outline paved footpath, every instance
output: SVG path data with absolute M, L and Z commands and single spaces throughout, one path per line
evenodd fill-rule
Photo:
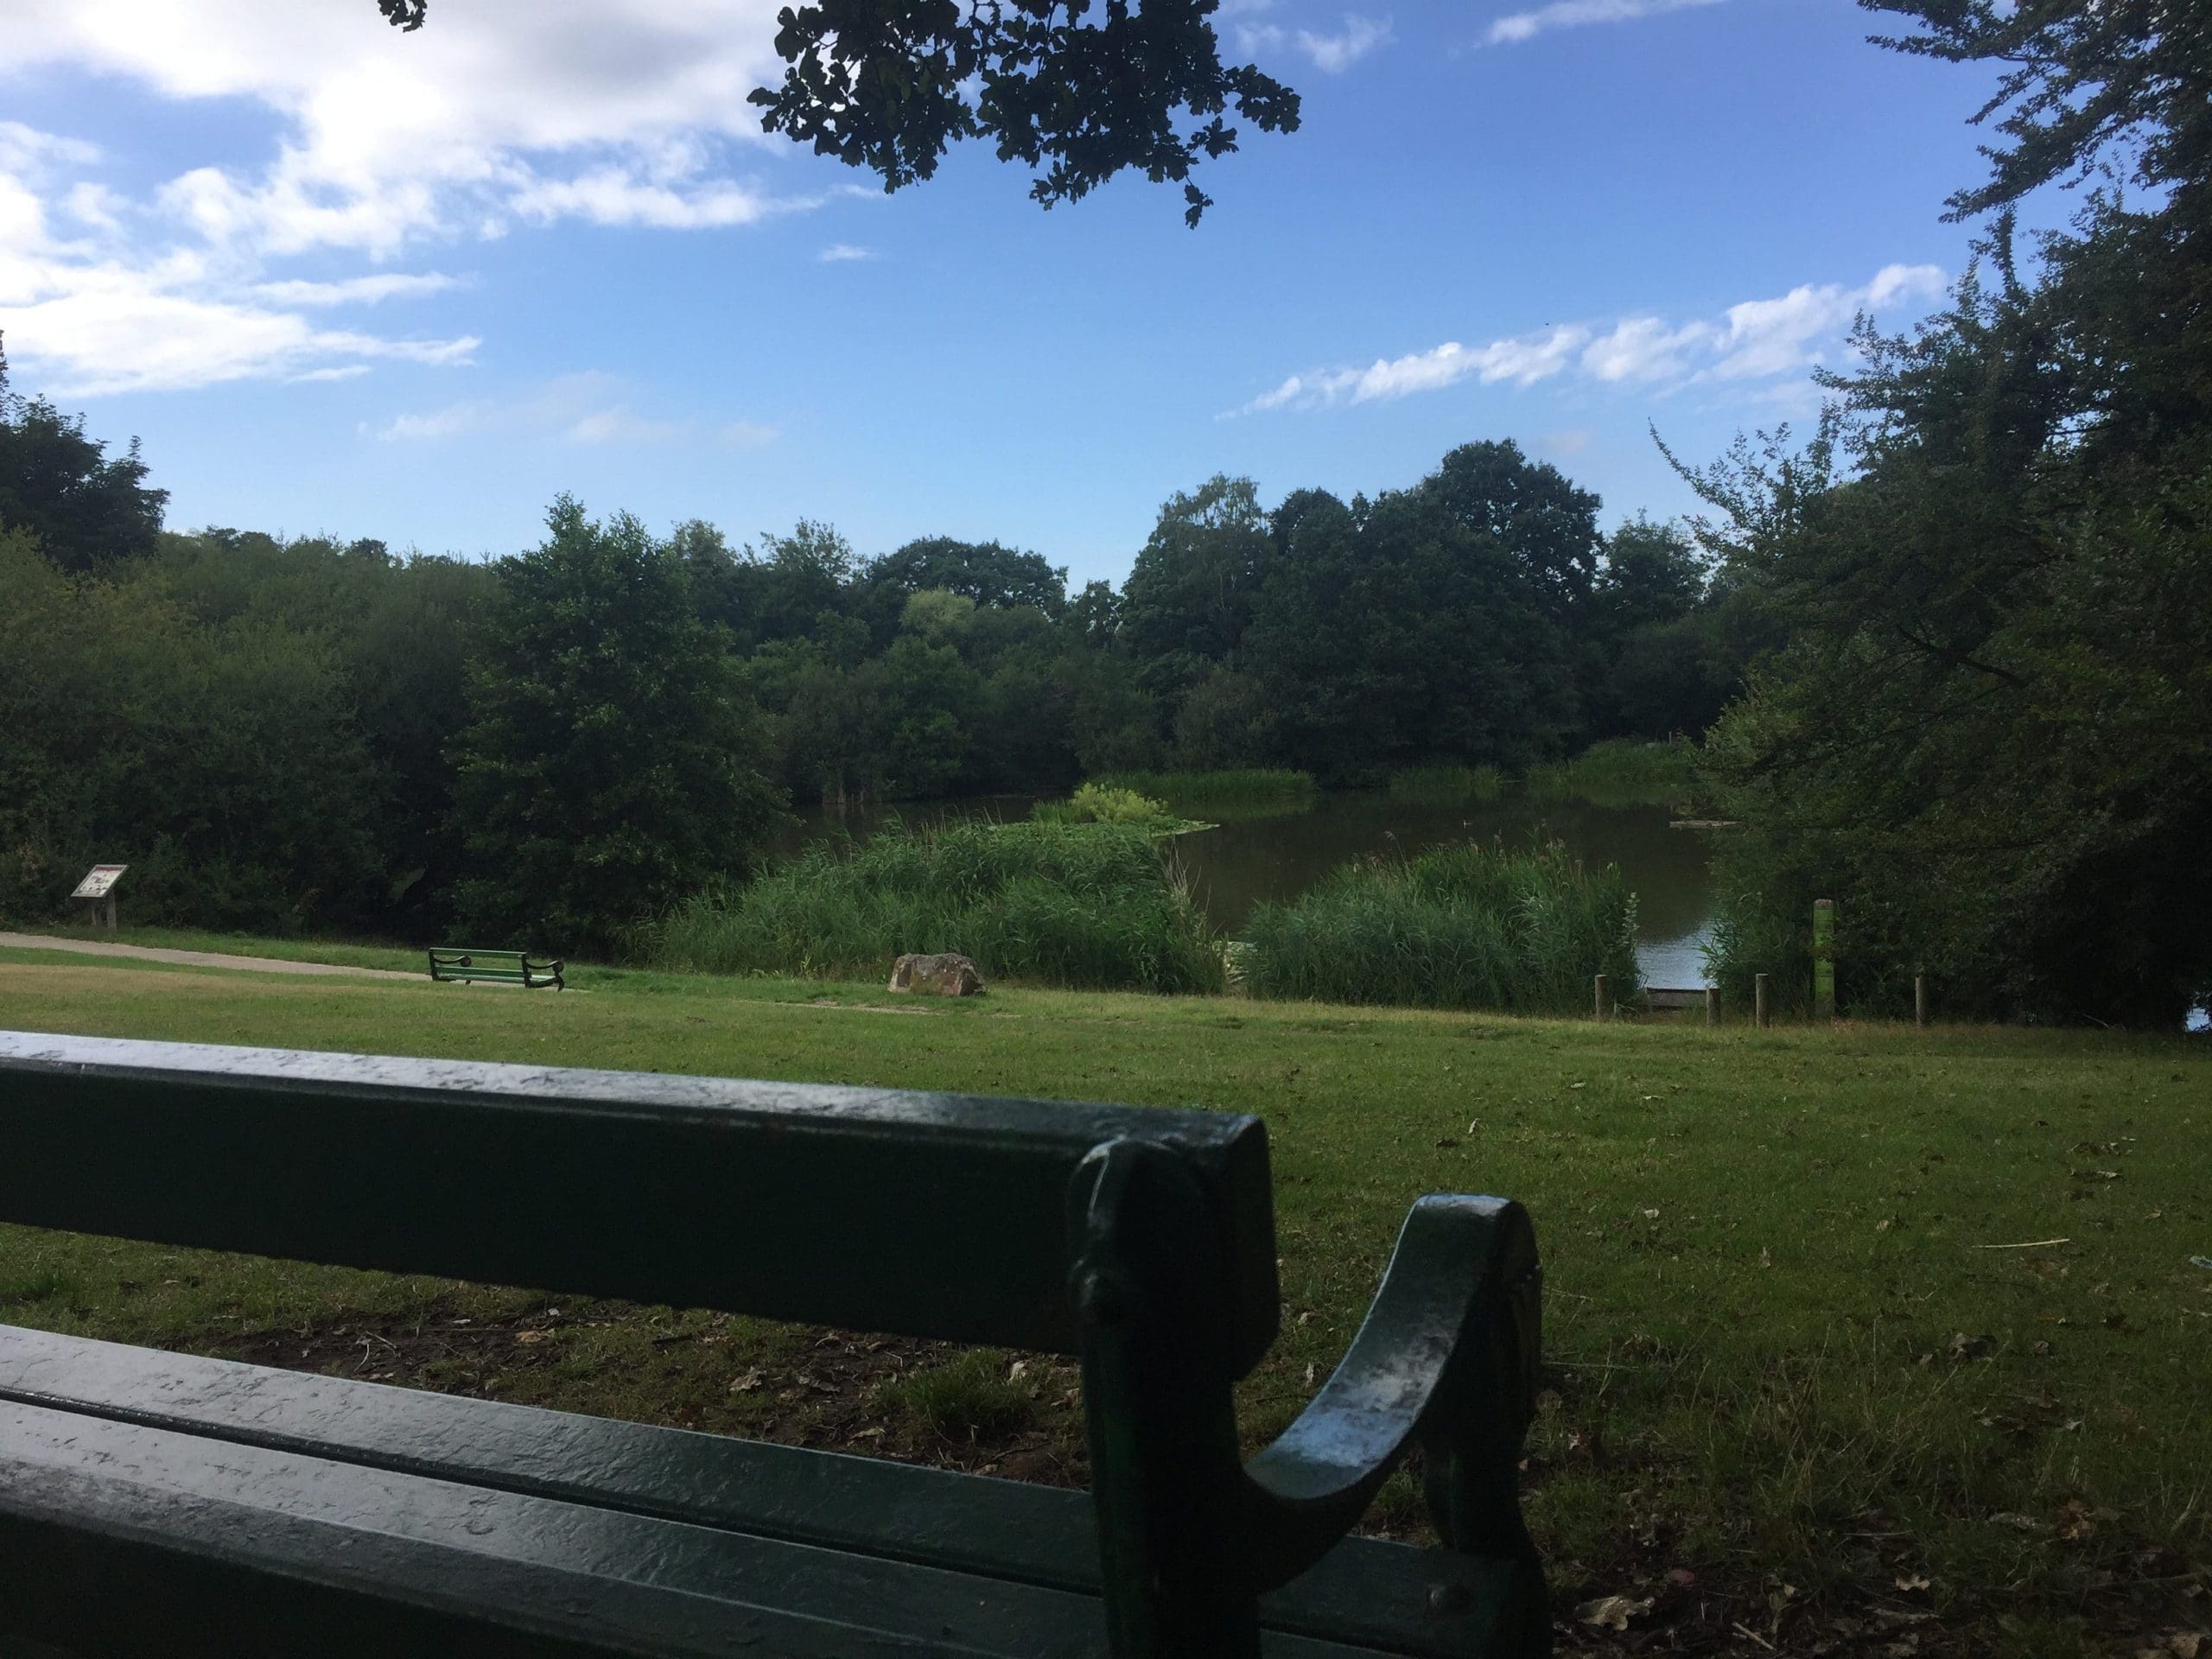
M 361 976 L 429 982 L 426 972 L 411 973 L 362 967 L 101 942 L 0 931 L 0 948 L 67 951 L 98 956 L 132 958 L 178 964 L 290 975 Z

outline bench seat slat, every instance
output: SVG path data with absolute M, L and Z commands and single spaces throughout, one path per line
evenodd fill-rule
M 0 1325 L 0 1398 L 514 1492 L 526 1493 L 1094 1596 L 1099 1585 L 1095 1526 L 1087 1494 L 868 1459 L 593 1418 Z M 1348 1539 L 1313 1570 L 1262 1599 L 1264 1628 L 1375 1651 L 1444 1659 L 1478 1649 L 1472 1611 L 1496 1607 L 1497 1564 L 1378 1541 Z M 1429 1591 L 1445 1584 L 1465 1593 L 1446 1602 L 1468 1611 L 1432 1611 Z
M 1096 1659 L 1103 1650 L 1097 1603 L 1088 1597 L 390 1471 L 10 1402 L 0 1404 L 0 1637 L 43 1641 L 78 1652 L 184 1659 L 406 1654 L 525 1656 L 641 1654 L 783 1659 L 876 1659 L 950 1654 L 984 1659 Z M 1353 1659 L 1355 1649 L 1277 1634 L 1264 1639 L 1266 1659 Z

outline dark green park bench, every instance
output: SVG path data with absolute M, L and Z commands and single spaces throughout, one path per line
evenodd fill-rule
M 512 984 L 532 989 L 550 985 L 557 989 L 565 988 L 563 959 L 533 960 L 523 951 L 436 946 L 429 950 L 429 977 L 439 982 L 478 982 Z
M 1516 1490 L 1539 1351 L 1539 1259 L 1523 1210 L 1499 1198 L 1431 1196 L 1413 1206 L 1364 1325 L 1307 1410 L 1264 1452 L 1241 1459 L 1231 1393 L 1276 1336 L 1279 1305 L 1266 1133 L 1252 1116 L 666 1076 L 0 1033 L 0 1220 L 74 1231 L 1081 1356 L 1092 1481 L 1090 1493 L 0 1327 L 0 1653 L 159 1656 L 673 1655 L 1335 1659 L 1357 1654 L 1515 1656 L 1549 1651 L 1545 1587 Z M 1347 1535 L 1388 1473 L 1417 1446 L 1441 1549 Z

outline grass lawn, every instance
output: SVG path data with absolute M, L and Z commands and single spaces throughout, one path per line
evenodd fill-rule
M 1530 1205 L 1547 1259 L 1548 1391 L 1529 1446 L 1527 1506 L 1560 1601 L 1562 1647 L 1648 1652 L 2128 1654 L 2212 1625 L 2212 1272 L 2190 1262 L 2212 1252 L 2212 1052 L 2190 1040 L 1979 1028 L 1713 1029 L 1012 989 L 920 1011 L 871 987 L 607 973 L 586 996 L 262 976 L 0 952 L 0 1024 L 14 1028 L 687 1071 L 1219 1108 L 1263 1116 L 1274 1150 L 1286 1332 L 1243 1395 L 1247 1433 L 1257 1442 L 1293 1416 L 1351 1337 L 1407 1205 L 1432 1190 L 1500 1192 Z M 0 1319 L 687 1425 L 924 1457 L 1046 1480 L 1081 1478 L 1069 1369 L 674 1311 L 317 1269 L 0 1227 Z M 1577 1604 L 1611 1594 L 1651 1602 L 1622 1634 L 1577 1624 Z M 1404 1484 L 1383 1504 L 1384 1526 L 1419 1527 Z

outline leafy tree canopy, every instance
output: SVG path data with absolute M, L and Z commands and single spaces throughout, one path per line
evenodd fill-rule
M 0 525 L 35 535 L 48 560 L 60 569 L 79 575 L 145 556 L 156 548 L 168 492 L 146 486 L 147 469 L 134 438 L 124 455 L 109 459 L 104 443 L 86 435 L 82 416 L 64 415 L 47 400 L 10 395 L 4 354 L 0 353 Z
M 754 90 L 748 100 L 763 110 L 763 127 L 881 176 L 887 192 L 931 177 L 950 144 L 963 137 L 992 140 L 1001 160 L 1020 162 L 1037 174 L 1030 194 L 1043 207 L 1078 200 L 1124 169 L 1183 186 L 1186 222 L 1195 226 L 1212 200 L 1190 179 L 1195 166 L 1236 149 L 1239 132 L 1225 118 L 1230 109 L 1264 131 L 1294 131 L 1300 124 L 1299 95 L 1253 66 L 1225 67 L 1211 22 L 1219 0 L 1107 0 L 1095 18 L 1091 0 L 819 0 L 779 11 L 776 50 L 787 67 L 780 86 Z M 429 0 L 377 0 L 387 21 L 405 30 L 422 28 Z

